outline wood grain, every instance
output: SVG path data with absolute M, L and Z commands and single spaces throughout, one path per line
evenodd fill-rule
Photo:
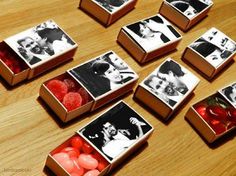
M 44 170 L 45 161 L 48 153 L 68 138 L 73 135 L 76 130 L 99 114 L 114 103 L 114 102 L 94 112 L 72 122 L 65 126 L 60 123 L 55 115 L 38 97 L 39 87 L 44 81 L 57 75 L 72 67 L 109 50 L 113 50 L 127 62 L 140 76 L 139 83 L 165 59 L 168 55 L 186 67 L 201 79 L 200 83 L 192 97 L 187 101 L 176 115 L 167 123 L 161 122 L 158 117 L 133 100 L 132 92 L 122 98 L 135 109 L 155 127 L 155 131 L 145 146 L 138 151 L 112 173 L 112 175 L 123 176 L 143 175 L 160 176 L 179 175 L 183 176 L 214 175 L 232 176 L 236 174 L 236 149 L 235 132 L 212 146 L 207 145 L 191 126 L 184 119 L 185 113 L 192 104 L 212 93 L 235 80 L 236 72 L 235 60 L 227 67 L 211 82 L 207 81 L 196 71 L 181 60 L 182 53 L 187 45 L 198 37 L 208 29 L 215 26 L 236 41 L 236 0 L 214 0 L 215 4 L 206 18 L 186 33 L 181 32 L 183 39 L 175 52 L 169 54 L 145 65 L 141 66 L 124 51 L 116 42 L 117 35 L 121 27 L 127 24 L 156 14 L 161 4 L 162 0 L 139 0 L 134 10 L 106 29 L 95 20 L 77 8 L 80 1 L 68 0 L 42 0 L 38 1 L 32 0 L 0 0 L 0 41 L 12 35 L 35 25 L 48 19 L 53 19 L 78 43 L 79 47 L 73 61 L 57 68 L 30 81 L 21 84 L 13 88 L 9 87 L 1 77 L 0 80 L 0 175 L 6 176 L 13 175 L 25 176 L 52 175 L 49 171 Z

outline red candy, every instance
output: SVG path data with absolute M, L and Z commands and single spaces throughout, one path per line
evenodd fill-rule
M 98 164 L 98 161 L 91 156 L 92 155 L 86 154 L 81 154 L 78 159 L 78 162 L 80 166 L 86 169 L 92 170 L 93 169 L 97 168 Z
M 48 82 L 46 86 L 47 86 L 47 88 L 51 91 L 53 95 L 55 95 L 58 100 L 61 101 L 62 101 L 65 95 L 67 94 L 68 90 L 68 89 L 65 83 L 59 80 L 52 80 Z
M 212 120 L 210 126 L 213 128 L 217 135 L 224 133 L 226 130 L 226 129 L 225 125 L 220 122 L 221 121 L 216 120 Z
M 83 140 L 80 138 L 82 137 L 76 136 L 72 138 L 71 141 L 71 145 L 74 147 L 79 149 L 80 150 L 82 148 L 83 144 Z
M 70 159 L 68 154 L 64 153 L 56 153 L 58 154 L 54 154 L 53 157 L 66 171 L 70 173 L 73 169 L 74 168 L 74 164 L 72 160 Z
M 207 109 L 206 108 L 208 114 L 213 118 L 221 121 L 221 120 L 225 121 L 227 120 L 227 116 L 228 116 L 227 112 L 223 107 L 219 106 L 208 106 Z
M 86 172 L 87 173 L 83 175 L 85 176 L 97 176 L 101 173 L 97 170 L 93 170 Z
M 53 158 L 60 163 L 61 162 L 65 160 L 69 159 L 69 155 L 66 153 L 57 153 L 53 155 Z
M 76 136 L 72 137 L 68 145 L 64 148 L 58 153 L 54 154 L 53 157 L 63 169 L 67 171 L 70 175 L 71 176 L 96 176 L 100 174 L 108 165 L 109 163 L 96 151 L 86 142 L 79 136 Z M 90 154 L 88 153 L 93 153 L 94 154 Z
M 73 92 L 74 91 L 76 90 L 76 83 L 71 79 L 64 79 L 63 81 L 66 85 L 68 89 L 68 91 L 72 92 L 71 91 Z
M 102 171 L 107 167 L 108 163 L 105 161 L 100 161 L 98 164 L 98 165 L 97 169 L 101 172 Z
M 67 147 L 62 150 L 61 151 L 61 152 L 66 153 L 68 154 L 70 158 L 77 157 L 80 155 L 80 151 L 77 149 L 73 147 Z
M 82 98 L 79 93 L 71 92 L 70 92 L 66 94 L 63 99 L 63 104 L 69 112 L 70 111 L 71 111 L 81 106 L 82 102 Z
M 85 103 L 89 102 L 89 97 L 90 97 L 86 90 L 82 87 L 78 90 L 79 95 L 80 94 L 82 98 L 82 105 L 87 104 Z
M 8 66 L 11 71 L 15 74 L 19 73 L 24 69 L 23 62 L 21 64 L 20 60 L 19 60 L 17 55 L 12 51 L 5 47 L 1 47 L 0 50 L 0 59 Z
M 77 174 L 78 176 L 82 176 L 83 175 L 85 171 L 83 167 L 80 166 L 77 158 L 72 158 L 73 164 L 74 162 L 74 167 L 72 171 L 72 172 Z
M 208 123 L 210 120 L 210 118 L 206 112 L 206 108 L 207 110 L 206 106 L 202 105 L 197 105 L 199 106 L 195 107 L 195 110 L 199 113 L 202 118 L 204 118 L 204 121 L 205 119 Z
M 84 142 L 84 145 L 82 147 L 82 151 L 85 153 L 89 154 L 93 152 L 93 149 L 91 145 L 90 145 L 86 142 Z
M 232 122 L 233 124 L 234 122 L 236 126 L 236 109 L 234 108 L 228 108 L 227 110 L 228 116 L 228 120 Z

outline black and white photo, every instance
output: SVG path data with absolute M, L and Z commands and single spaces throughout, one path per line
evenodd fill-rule
M 218 91 L 233 105 L 236 109 L 236 82 L 227 87 L 222 89 L 223 90 Z
M 60 28 L 54 21 L 50 20 L 48 20 L 48 21 L 22 32 L 8 38 L 4 41 L 23 59 L 24 59 L 29 66 L 34 66 L 43 62 L 50 59 L 52 57 L 58 55 L 71 49 L 76 45 L 74 41 L 72 41 L 66 33 L 60 29 Z
M 204 34 L 197 40 L 191 44 L 190 43 L 190 48 L 191 48 L 197 52 L 205 58 L 209 63 L 215 67 L 217 67 L 226 61 L 232 55 L 236 52 L 236 43 L 220 31 L 215 28 L 212 28 L 209 30 Z
M 114 52 L 110 51 L 86 63 L 76 67 L 70 70 L 69 73 L 70 74 L 81 83 L 85 86 L 88 91 L 96 98 L 109 92 L 118 89 L 123 86 L 137 79 L 138 77 L 136 73 L 119 57 L 114 53 Z
M 130 37 L 134 39 L 134 41 L 143 48 L 146 52 L 150 52 L 159 48 L 171 42 L 173 42 L 180 38 L 181 38 L 181 36 L 172 26 L 165 18 L 158 14 L 158 15 L 151 17 L 123 27 L 123 29 Z
M 166 0 L 166 2 L 176 9 L 185 16 L 190 19 L 194 18 L 195 17 L 204 10 L 208 7 L 214 3 L 210 0 Z
M 123 7 L 128 3 L 134 0 L 92 0 L 95 2 L 105 9 L 111 13 L 113 13 L 117 11 Z
M 87 125 L 79 131 L 82 135 L 94 145 L 95 145 L 97 149 L 101 152 L 111 161 L 115 159 L 127 150 L 131 146 L 135 143 L 144 135 L 153 128 L 140 116 L 133 110 L 122 101 L 105 113 Z
M 154 95 L 170 106 L 172 108 L 176 107 L 178 103 L 180 103 L 193 89 L 198 83 L 199 79 L 186 69 L 171 59 L 168 59 L 162 63 L 159 67 L 146 78 L 144 80 L 141 84 L 141 86 L 142 86 Z

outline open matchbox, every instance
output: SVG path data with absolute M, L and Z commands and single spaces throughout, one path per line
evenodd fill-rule
M 68 176 L 74 172 L 73 169 L 69 169 L 65 170 L 60 163 L 55 158 L 55 154 L 63 151 L 63 148 L 70 146 L 70 142 L 73 137 L 78 136 L 83 139 L 84 143 L 87 143 L 92 146 L 92 150 L 85 152 L 84 153 L 83 146 L 80 154 L 83 153 L 91 156 L 95 158 L 99 157 L 94 157 L 98 152 L 100 160 L 106 160 L 107 165 L 102 170 L 96 167 L 100 172 L 99 176 L 107 174 L 115 167 L 123 161 L 143 144 L 145 143 L 152 133 L 154 129 L 150 124 L 133 109 L 122 100 L 115 105 L 86 125 L 78 130 L 75 135 L 70 138 L 50 152 L 47 158 L 46 162 L 46 166 L 50 168 L 57 175 Z M 84 176 L 84 173 L 80 174 Z
M 126 14 L 134 8 L 137 1 L 138 0 L 113 0 L 109 1 L 91 0 L 81 0 L 80 3 L 79 7 L 94 17 L 102 23 L 103 25 L 108 26 L 113 23 Z
M 64 62 L 71 60 L 75 53 L 77 48 L 77 44 L 52 20 L 49 20 L 34 27 L 12 36 L 4 40 L 0 44 L 0 74 L 10 85 L 14 85 L 24 80 L 32 78 Z
M 144 63 L 149 61 L 176 49 L 177 45 L 181 41 L 182 37 L 164 17 L 159 14 L 122 27 L 117 37 L 117 41 L 127 52 L 131 54 L 134 59 L 140 63 Z
M 168 0 L 164 0 L 159 10 L 159 13 L 175 24 L 181 29 L 184 31 L 188 30 L 197 23 L 207 16 L 207 15 L 209 11 L 213 5 L 213 2 L 210 0 L 192 0 L 186 1 Z
M 88 111 L 92 111 L 117 98 L 132 90 L 136 83 L 138 79 L 138 75 L 117 55 L 113 51 L 109 51 L 101 55 L 71 69 L 70 69 L 63 74 L 49 80 L 43 83 L 40 89 L 40 96 L 51 108 L 59 117 L 64 123 Z M 72 80 L 75 85 L 71 92 L 79 92 L 80 87 L 85 91 L 82 91 L 82 97 L 87 100 L 79 107 L 69 111 L 63 104 L 64 100 L 60 100 L 51 92 L 47 86 L 51 80 L 60 80 L 65 82 L 68 79 Z
M 192 93 L 198 84 L 200 80 L 188 70 L 170 58 L 168 58 L 148 76 L 139 84 L 135 92 L 134 97 L 141 101 L 145 105 L 151 109 L 158 114 L 165 120 L 168 120 L 171 116 Z
M 185 117 L 188 121 L 200 134 L 208 143 L 212 143 L 223 136 L 236 128 L 236 81 L 230 85 L 217 91 L 217 92 L 207 97 L 192 105 L 188 111 Z
M 182 59 L 188 62 L 200 71 L 203 75 L 205 77 L 209 80 L 210 80 L 215 77 L 215 75 L 221 71 L 234 57 L 236 53 L 236 44 L 233 40 L 217 29 L 213 27 L 192 43 L 186 48 L 183 54 Z

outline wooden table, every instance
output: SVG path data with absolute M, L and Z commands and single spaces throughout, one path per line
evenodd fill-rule
M 57 75 L 72 67 L 109 50 L 113 50 L 131 66 L 140 76 L 139 83 L 167 57 L 171 57 L 186 67 L 201 79 L 200 83 L 192 97 L 187 101 L 176 115 L 167 123 L 161 122 L 158 117 L 147 110 L 133 100 L 133 92 L 122 98 L 136 110 L 155 127 L 155 131 L 149 140 L 147 144 L 130 157 L 114 171 L 111 175 L 128 176 L 149 176 L 190 175 L 232 175 L 236 175 L 236 146 L 235 133 L 219 141 L 213 146 L 207 145 L 191 126 L 186 121 L 184 117 L 190 105 L 212 93 L 235 80 L 236 74 L 236 63 L 232 63 L 226 68 L 211 82 L 207 81 L 194 69 L 181 60 L 182 53 L 187 45 L 213 26 L 218 28 L 236 41 L 236 0 L 215 0 L 214 5 L 207 17 L 185 34 L 179 30 L 183 35 L 183 39 L 176 51 L 169 54 L 145 65 L 141 66 L 116 43 L 116 38 L 121 26 L 156 14 L 161 4 L 162 0 L 139 0 L 134 10 L 106 29 L 95 20 L 77 8 L 80 1 L 68 0 L 42 0 L 38 1 L 32 0 L 0 0 L 0 40 L 31 27 L 48 19 L 54 19 L 79 45 L 74 60 L 34 79 L 23 83 L 13 88 L 9 87 L 4 80 L 0 78 L 0 170 L 0 176 L 18 175 L 22 176 L 45 175 L 53 175 L 50 171 L 44 168 L 46 158 L 49 152 L 68 138 L 73 135 L 76 130 L 93 119 L 114 103 L 115 101 L 93 113 L 88 114 L 66 125 L 62 124 L 54 114 L 38 96 L 39 88 L 44 81 Z

